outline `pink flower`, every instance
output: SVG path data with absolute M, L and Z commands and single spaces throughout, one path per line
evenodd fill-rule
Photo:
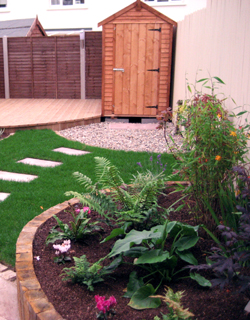
M 80 209 L 78 208 L 76 209 L 75 210 L 76 213 L 80 213 Z
M 96 304 L 97 309 L 105 314 L 106 314 L 107 311 L 111 311 L 109 310 L 116 306 L 117 302 L 114 296 L 112 296 L 107 300 L 105 300 L 105 296 L 102 296 L 96 295 L 95 298 L 97 305 Z
M 117 302 L 114 296 L 112 296 L 106 301 L 107 303 L 107 311 L 108 311 L 114 307 L 116 306 Z
M 89 215 L 91 211 L 89 207 L 83 207 L 83 211 L 84 213 L 86 210 Z

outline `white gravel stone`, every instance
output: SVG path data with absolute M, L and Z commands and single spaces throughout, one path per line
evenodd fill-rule
M 102 123 L 92 124 L 84 126 L 80 126 L 67 129 L 57 132 L 62 136 L 71 140 L 78 141 L 87 145 L 116 150 L 135 151 L 143 151 L 159 153 L 169 152 L 164 136 L 163 130 L 156 129 L 146 130 L 134 129 L 134 125 L 132 129 L 111 129 L 108 122 L 100 122 Z M 177 145 L 181 148 L 182 142 L 182 137 L 175 134 L 175 128 L 173 124 L 169 122 L 167 130 L 167 133 L 172 136 Z M 141 127 L 138 123 L 137 128 Z

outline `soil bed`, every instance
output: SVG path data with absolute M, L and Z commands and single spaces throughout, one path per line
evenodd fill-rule
M 52 260 L 55 256 L 52 244 L 45 246 L 45 240 L 50 230 L 56 223 L 55 218 L 49 218 L 38 230 L 35 237 L 33 245 L 33 251 L 34 257 L 40 256 L 40 260 L 34 259 L 34 266 L 35 272 L 43 290 L 54 307 L 63 318 L 71 320 L 95 320 L 97 311 L 94 296 L 97 295 L 109 297 L 113 294 L 117 300 L 116 315 L 113 319 L 126 320 L 153 320 L 156 315 L 161 316 L 160 312 L 167 314 L 166 303 L 162 303 L 161 307 L 157 309 L 149 309 L 141 311 L 134 310 L 128 306 L 129 299 L 123 298 L 124 290 L 127 286 L 129 275 L 136 268 L 129 265 L 122 265 L 112 274 L 112 278 L 108 278 L 103 282 L 96 285 L 94 293 L 89 291 L 83 286 L 69 282 L 62 281 L 60 276 L 63 268 L 73 266 L 74 262 L 69 262 L 64 265 L 58 265 Z M 184 279 L 165 284 L 171 287 L 175 291 L 185 291 L 185 295 L 182 300 L 182 305 L 190 310 L 196 316 L 192 319 L 203 320 L 243 320 L 250 319 L 244 312 L 244 308 L 248 301 L 246 296 L 234 291 L 229 288 L 222 290 L 218 288 L 206 289 L 201 287 L 190 279 Z M 98 236 L 91 236 L 83 243 L 72 243 L 71 248 L 71 257 L 75 256 L 79 257 L 85 254 L 89 262 L 93 263 L 109 253 L 112 241 L 101 244 Z M 205 239 L 201 238 L 193 251 L 194 255 L 200 263 L 204 263 L 206 254 L 214 244 L 210 239 Z M 193 225 L 195 224 L 188 213 L 187 208 L 183 208 L 180 212 L 171 213 L 169 219 L 183 222 Z M 168 196 L 159 198 L 159 203 L 163 206 L 167 208 L 180 197 L 180 194 L 176 193 L 170 195 L 170 190 L 167 190 Z M 69 222 L 72 218 L 69 213 L 62 211 L 57 216 L 64 222 Z M 106 237 L 112 230 L 104 224 L 102 224 L 103 229 L 102 238 Z M 91 211 L 91 216 L 93 221 L 99 218 L 97 213 Z M 156 294 L 164 294 L 163 286 Z M 139 273 L 141 269 L 137 269 Z

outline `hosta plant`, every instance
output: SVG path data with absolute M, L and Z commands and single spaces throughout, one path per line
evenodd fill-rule
M 170 281 L 181 271 L 177 268 L 179 259 L 189 263 L 197 265 L 197 261 L 191 252 L 190 249 L 195 246 L 199 238 L 198 233 L 198 226 L 194 227 L 177 221 L 167 221 L 162 225 L 158 225 L 148 230 L 139 231 L 133 229 L 125 235 L 124 239 L 120 239 L 116 241 L 109 255 L 110 258 L 119 255 L 129 256 L 135 258 L 134 265 L 135 265 L 147 270 L 147 277 L 154 277 L 160 279 L 160 283 L 163 281 Z M 170 249 L 166 248 L 167 243 Z M 120 234 L 124 234 L 122 230 Z

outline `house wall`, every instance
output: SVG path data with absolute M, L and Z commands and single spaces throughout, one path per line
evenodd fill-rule
M 6 20 L 32 18 L 37 15 L 41 23 L 46 30 L 51 29 L 57 29 L 92 28 L 92 30 L 101 30 L 101 28 L 98 29 L 97 24 L 101 21 L 120 10 L 134 2 L 133 0 L 121 0 L 117 1 L 111 0 L 86 0 L 86 5 L 78 5 L 78 7 L 71 7 L 65 6 L 62 8 L 55 8 L 55 6 L 50 6 L 50 0 L 8 0 L 7 8 L 0 8 L 0 20 Z M 179 21 L 183 19 L 185 15 L 205 7 L 207 0 L 182 0 L 180 4 L 170 3 L 153 3 L 150 1 L 146 2 L 146 3 L 175 21 Z
M 246 110 L 250 111 L 250 92 L 249 88 L 250 84 L 250 43 L 249 39 L 250 29 L 250 21 L 249 17 L 250 7 L 250 0 L 219 0 L 221 1 L 208 0 L 206 8 L 187 16 L 184 20 L 178 23 L 177 34 L 174 83 L 173 104 L 175 108 L 178 100 L 183 100 L 188 98 L 187 81 L 191 84 L 195 84 L 195 79 L 199 79 L 211 76 L 216 76 L 222 79 L 226 85 L 221 85 L 217 92 L 223 92 L 226 97 L 232 96 L 238 106 L 243 106 Z M 231 99 L 226 100 L 226 106 L 229 111 L 234 109 L 235 105 Z M 238 109 L 233 111 L 237 113 L 242 109 Z

